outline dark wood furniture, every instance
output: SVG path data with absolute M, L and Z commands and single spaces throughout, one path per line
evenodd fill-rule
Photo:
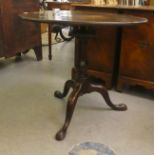
M 150 6 L 137 7 L 127 6 L 109 6 L 89 4 L 71 4 L 77 10 L 88 10 L 102 12 L 114 12 L 120 14 L 125 14 L 149 18 L 149 22 L 147 24 L 141 25 L 136 26 L 135 29 L 130 28 L 120 29 L 121 28 L 106 27 L 102 30 L 98 29 L 98 39 L 89 41 L 89 46 L 87 50 L 89 55 L 88 60 L 89 64 L 88 65 L 89 70 L 89 74 L 96 77 L 101 79 L 104 81 L 107 88 L 116 87 L 117 90 L 122 91 L 124 85 L 138 85 L 143 86 L 146 88 L 153 89 L 154 85 L 154 70 L 154 61 L 153 57 L 154 53 L 154 40 L 153 36 L 154 32 L 154 8 Z M 98 53 L 94 56 L 93 53 Z
M 18 14 L 23 12 L 24 11 L 38 11 L 39 9 L 39 4 L 38 0 L 28 0 L 30 1 L 22 0 L 0 0 L 0 57 L 9 57 L 17 55 L 21 55 L 19 53 L 23 52 L 27 52 L 29 49 L 33 48 L 35 52 L 38 61 L 39 60 L 43 59 L 42 58 L 41 37 L 40 32 L 40 26 L 34 23 L 28 23 L 20 20 L 18 16 Z
M 113 110 L 117 110 L 122 111 L 127 109 L 127 106 L 124 104 L 119 104 L 117 105 L 113 104 L 109 97 L 107 89 L 106 89 L 101 81 L 89 76 L 87 73 L 87 61 L 88 59 L 86 50 L 87 48 L 89 38 L 90 39 L 96 38 L 96 27 L 99 27 L 104 29 L 104 26 L 119 27 L 130 26 L 145 23 L 147 22 L 147 19 L 132 16 L 113 14 L 95 12 L 85 11 L 61 11 L 57 14 L 53 14 L 52 10 L 51 12 L 45 12 L 45 15 L 40 17 L 40 13 L 29 12 L 31 13 L 25 13 L 21 15 L 21 18 L 25 20 L 42 23 L 40 22 L 47 23 L 55 23 L 68 24 L 73 26 L 74 28 L 75 35 L 76 39 L 76 44 L 78 41 L 78 46 L 76 46 L 75 51 L 75 69 L 77 70 L 77 74 L 76 79 L 69 80 L 65 83 L 64 90 L 62 93 L 58 91 L 55 92 L 55 96 L 59 98 L 64 98 L 68 93 L 70 88 L 74 89 L 73 90 L 70 95 L 68 101 L 66 114 L 66 118 L 64 124 L 61 129 L 60 129 L 56 135 L 56 140 L 60 140 L 64 139 L 67 130 L 71 120 L 77 101 L 78 97 L 85 94 L 86 93 L 90 93 L 94 91 L 98 92 L 102 95 L 106 102 Z M 96 53 L 93 54 L 96 55 Z
M 148 11 L 148 10 L 144 11 L 134 10 L 132 11 L 128 10 L 124 10 L 123 13 L 126 14 L 145 17 L 150 21 L 146 24 L 137 26 L 133 29 L 129 28 L 125 29 L 123 29 L 122 34 L 122 38 L 120 58 L 119 73 L 118 75 L 117 90 L 122 91 L 124 86 L 127 85 L 138 85 L 143 86 L 148 89 L 153 89 L 154 87 L 154 33 L 153 35 L 154 29 L 154 16 L 152 11 Z M 137 35 L 132 35 L 135 34 Z
M 72 9 L 72 3 L 68 2 L 47 2 L 47 7 L 50 11 L 51 10 L 54 8 L 58 8 L 62 10 L 68 10 Z

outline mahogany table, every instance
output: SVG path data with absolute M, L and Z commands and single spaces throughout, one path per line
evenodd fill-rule
M 66 112 L 66 116 L 64 124 L 61 129 L 57 132 L 56 137 L 57 140 L 63 140 L 65 136 L 73 114 L 75 106 L 77 102 L 78 97 L 86 93 L 90 93 L 95 91 L 101 94 L 105 100 L 106 103 L 114 110 L 122 111 L 127 110 L 127 106 L 124 104 L 113 104 L 110 98 L 107 90 L 104 86 L 101 80 L 93 79 L 95 78 L 87 76 L 87 56 L 85 52 L 85 47 L 86 49 L 88 39 L 95 37 L 95 33 L 96 27 L 102 27 L 107 26 L 118 27 L 133 26 L 139 24 L 146 23 L 148 19 L 133 16 L 125 15 L 114 14 L 108 13 L 84 11 L 60 11 L 56 13 L 49 11 L 45 11 L 44 13 L 34 12 L 24 12 L 20 17 L 25 20 L 41 23 L 56 24 L 54 23 L 67 24 L 73 26 L 76 40 L 79 46 L 75 48 L 75 63 L 74 63 L 77 73 L 76 79 L 68 80 L 65 84 L 63 92 L 57 91 L 55 93 L 55 97 L 60 98 L 64 98 L 68 93 L 70 88 L 74 89 L 73 90 L 68 98 L 68 102 Z M 80 63 L 79 61 L 80 58 Z

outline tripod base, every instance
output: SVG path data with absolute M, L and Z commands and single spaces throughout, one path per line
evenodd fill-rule
M 65 138 L 68 126 L 69 126 L 73 114 L 77 101 L 78 97 L 87 93 L 96 92 L 100 93 L 103 97 L 107 105 L 109 105 L 113 110 L 122 111 L 127 110 L 127 106 L 124 104 L 118 104 L 116 105 L 111 102 L 113 101 L 111 101 L 107 90 L 101 82 L 97 82 L 92 79 L 88 78 L 82 78 L 76 81 L 72 80 L 68 80 L 65 84 L 64 89 L 62 93 L 60 91 L 56 91 L 54 95 L 56 96 L 54 97 L 61 98 L 59 99 L 66 97 L 71 87 L 73 90 L 70 95 L 68 99 L 67 107 L 66 112 L 66 116 L 64 124 L 60 130 L 57 133 L 55 138 L 57 139 L 55 140 L 62 140 Z

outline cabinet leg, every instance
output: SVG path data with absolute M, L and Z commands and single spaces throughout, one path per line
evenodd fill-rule
M 121 81 L 118 81 L 116 88 L 117 91 L 122 92 L 124 85 L 125 84 Z
M 41 46 L 37 46 L 33 48 L 37 59 L 38 61 L 42 60 L 42 47 Z
M 21 53 L 17 53 L 16 56 L 15 61 L 17 62 L 22 60 L 22 56 Z

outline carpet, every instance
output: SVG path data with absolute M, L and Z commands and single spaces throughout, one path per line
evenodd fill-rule
M 89 142 L 86 142 L 82 143 L 75 145 L 69 153 L 69 155 L 116 155 L 110 148 L 105 145 L 100 143 Z
M 57 39 L 55 39 L 55 35 L 57 34 L 53 33 L 52 34 L 52 45 L 55 44 L 60 43 L 65 41 L 59 36 L 61 35 L 58 35 Z M 48 33 L 46 32 L 44 33 L 42 33 L 42 45 L 44 46 L 48 46 Z

